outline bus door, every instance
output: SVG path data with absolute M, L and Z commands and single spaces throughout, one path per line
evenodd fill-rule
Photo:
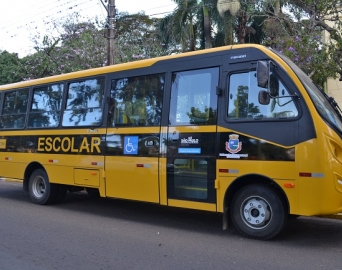
M 111 85 L 111 91 L 107 121 L 106 150 L 105 164 L 106 178 L 106 196 L 120 198 L 150 202 L 159 203 L 159 157 L 161 112 L 164 89 L 164 74 L 153 74 L 153 75 L 129 77 L 112 80 Z
M 217 100 L 216 89 L 218 85 L 219 75 L 219 67 L 177 72 L 172 73 L 171 98 L 169 120 L 169 124 L 167 134 L 167 204 L 171 206 L 216 211 L 215 175 L 216 167 L 216 160 L 215 156 L 216 142 Z
M 283 70 L 271 66 L 269 78 L 264 88 L 258 85 L 257 66 L 260 64 L 257 59 L 241 62 L 240 57 L 258 57 L 257 53 L 248 53 L 248 51 L 238 51 L 235 56 L 225 62 L 231 61 L 230 65 L 224 70 L 225 90 L 218 100 L 220 108 L 218 118 L 218 173 L 217 178 L 221 186 L 228 186 L 237 179 L 249 174 L 253 174 L 274 179 L 282 187 L 285 180 L 292 184 L 296 177 L 295 146 L 301 141 L 309 139 L 312 134 L 310 127 L 311 121 L 309 115 L 300 115 L 300 107 L 299 102 L 303 102 L 295 92 L 296 87 Z M 225 188 L 218 192 L 219 202 L 224 200 Z M 287 192 L 287 196 L 294 198 L 296 189 Z

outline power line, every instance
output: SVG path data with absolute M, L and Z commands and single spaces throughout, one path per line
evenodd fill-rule
M 43 26 L 40 24 L 44 23 L 45 25 L 51 23 L 51 14 L 43 16 L 39 21 L 34 20 L 29 22 L 30 21 L 27 21 L 23 24 L 14 28 L 13 27 L 9 30 L 6 31 L 6 28 L 9 28 L 9 26 L 0 28 L 0 30 L 5 30 L 4 33 L 8 33 L 9 34 L 14 32 L 13 30 L 27 29 L 29 27 L 38 29 L 36 28 L 40 28 Z M 58 16 L 53 19 L 59 19 L 66 18 L 70 13 L 68 15 L 67 11 L 69 11 L 87 2 L 82 3 L 71 6 L 69 6 L 65 9 L 56 11 L 53 15 L 60 14 L 66 14 L 65 16 L 59 17 Z M 80 13 L 86 10 L 94 7 L 99 4 L 97 2 L 97 4 L 83 8 L 84 9 L 77 9 Z M 16 36 L 16 34 L 12 34 L 11 36 Z M 38 17 L 36 16 L 33 16 L 30 18 L 34 17 Z M 48 20 L 47 22 L 44 20 Z
M 52 0 L 54 1 L 45 0 L 42 5 L 33 5 L 32 7 L 35 13 L 28 13 L 21 15 L 20 13 L 16 13 L 16 17 L 11 17 L 11 20 L 2 21 L 0 16 L 0 51 L 6 42 L 10 42 L 20 48 L 17 44 L 22 44 L 20 51 L 28 52 L 28 48 L 32 49 L 34 45 L 28 46 L 26 42 L 21 42 L 26 38 L 29 40 L 35 30 L 37 35 L 40 30 L 45 32 L 49 25 L 52 25 L 53 21 L 61 20 L 71 15 L 70 11 L 75 11 L 81 15 L 86 10 L 98 7 L 101 14 L 103 18 L 107 17 L 103 13 L 103 8 L 101 5 L 101 0 Z M 151 11 L 171 6 L 171 4 L 147 9 L 144 11 Z M 156 16 L 166 14 L 173 11 L 156 13 L 147 16 Z M 21 40 L 17 41 L 20 36 Z M 44 13 L 43 17 L 40 16 Z
M 9 22 L 9 24 L 5 25 L 2 22 L 2 27 L 0 27 L 0 30 L 8 29 L 12 26 L 19 24 L 21 24 L 21 26 L 26 25 L 29 23 L 27 21 L 32 18 L 35 18 L 40 17 L 40 13 L 44 13 L 44 15 L 43 19 L 47 18 L 51 18 L 51 15 L 62 14 L 73 9 L 83 5 L 83 6 L 89 3 L 89 1 L 94 1 L 92 0 L 86 0 L 80 3 L 76 3 L 76 5 L 74 0 L 69 0 L 69 1 L 55 7 L 41 11 L 29 16 L 23 17 L 16 21 Z M 53 2 L 51 3 L 38 9 L 38 11 L 41 9 L 50 5 L 58 2 Z M 38 22 L 36 21 L 32 21 L 28 24 L 36 23 Z M 98 3 L 94 4 L 98 6 Z M 74 5 L 69 5 L 69 4 L 73 4 Z M 60 1 L 62 0 L 58 0 L 56 1 Z M 24 24 L 20 23 L 24 22 Z M 90 6 L 93 7 L 94 5 Z M 79 10 L 82 11 L 82 9 Z M 41 22 L 40 20 L 39 23 Z
M 20 16 L 20 19 L 13 22 L 10 21 L 9 24 L 5 25 L 2 22 L 2 26 L 4 26 L 0 28 L 0 30 L 7 28 L 20 23 L 23 21 L 27 21 L 27 20 L 32 18 L 35 17 L 35 18 L 40 16 L 40 12 L 39 14 L 38 12 L 34 14 L 29 16 Z M 41 11 L 43 12 L 41 13 L 46 13 L 55 9 L 63 6 L 64 5 L 71 3 L 72 1 L 70 0 L 70 1 L 61 5 L 55 7 L 51 9 Z M 53 2 L 49 4 L 45 6 L 38 8 L 38 10 L 43 9 L 45 7 L 50 5 L 51 4 L 56 3 L 56 2 Z M 60 1 L 61 0 L 57 0 L 57 2 Z M 19 16 L 15 17 L 18 18 L 18 17 Z
M 157 9 L 163 8 L 171 6 L 173 6 L 173 4 L 168 4 L 170 5 L 166 5 L 158 7 L 148 9 L 144 10 L 147 11 Z
M 152 14 L 147 15 L 149 16 L 154 16 L 166 14 L 172 13 L 174 11 L 170 11 L 168 12 L 164 12 Z

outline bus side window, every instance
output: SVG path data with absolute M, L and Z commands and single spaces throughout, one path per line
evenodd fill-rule
M 35 88 L 33 93 L 33 97 L 29 114 L 28 127 L 33 128 L 44 128 L 55 127 L 59 126 L 62 100 L 63 96 L 64 86 L 63 84 L 56 84 L 47 86 Z
M 228 107 L 228 119 L 235 120 L 243 120 L 257 118 L 262 119 L 298 117 L 298 110 L 292 97 L 287 97 L 291 95 L 286 87 L 282 82 L 275 74 L 271 74 L 272 80 L 270 86 L 270 104 L 260 104 L 258 98 L 260 90 L 265 90 L 257 86 L 257 80 L 255 75 L 256 71 L 248 71 L 250 72 L 239 73 L 230 75 L 229 82 Z
M 25 90 L 18 90 L 11 92 L 5 93 L 4 104 L 2 114 L 0 120 L 2 124 L 3 128 L 14 129 L 20 128 L 24 128 L 26 116 L 27 107 L 27 103 L 29 92 L 26 88 Z
M 172 78 L 172 82 L 171 99 L 169 121 L 169 125 L 205 125 L 216 124 L 217 114 L 217 102 L 216 87 L 218 86 L 219 72 L 219 68 L 207 68 L 209 69 L 204 69 L 180 72 L 173 73 Z
M 64 111 L 63 116 L 62 124 L 64 127 L 79 126 L 97 126 L 101 125 L 102 121 L 103 110 L 104 102 L 104 94 L 105 78 L 96 78 L 92 79 L 82 80 L 70 83 L 68 89 L 68 93 L 66 107 Z
M 154 74 L 152 75 L 146 75 L 142 76 L 118 79 L 112 81 L 110 102 L 107 120 L 109 127 L 120 126 L 159 126 L 161 122 L 161 117 L 162 105 L 164 90 L 165 74 Z

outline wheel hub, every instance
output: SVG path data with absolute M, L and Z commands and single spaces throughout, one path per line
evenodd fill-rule
M 268 223 L 269 222 L 271 217 L 271 213 L 270 208 L 266 201 L 265 201 L 261 198 L 257 198 L 253 197 L 255 198 L 248 198 L 244 203 L 242 206 L 241 213 L 244 222 L 250 227 L 254 229 L 259 228 L 259 229 L 265 227 Z
M 45 188 L 45 184 L 42 178 L 41 177 L 37 177 L 33 180 L 32 191 L 35 197 L 39 198 L 43 196 L 45 192 L 46 186 Z

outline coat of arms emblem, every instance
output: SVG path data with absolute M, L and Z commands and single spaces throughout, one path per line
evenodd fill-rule
M 226 150 L 230 153 L 235 154 L 241 151 L 242 147 L 242 142 L 239 142 L 239 135 L 235 134 L 231 134 L 230 136 L 229 134 L 229 140 L 230 141 L 226 142 Z

